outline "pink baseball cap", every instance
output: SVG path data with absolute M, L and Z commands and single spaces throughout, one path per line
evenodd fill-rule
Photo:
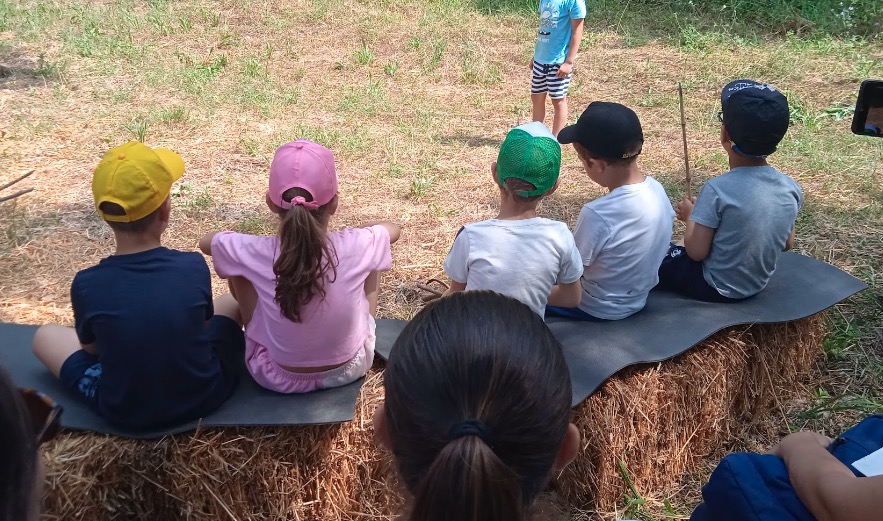
M 281 209 L 289 209 L 298 204 L 313 210 L 329 203 L 338 192 L 338 181 L 332 152 L 324 146 L 305 139 L 300 139 L 283 145 L 276 150 L 270 169 L 268 194 L 272 202 Z M 289 202 L 284 201 L 283 194 L 291 188 L 301 188 L 313 195 L 313 201 L 306 201 L 302 196 L 295 197 Z

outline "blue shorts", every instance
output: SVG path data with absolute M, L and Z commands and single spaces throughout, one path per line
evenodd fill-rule
M 208 322 L 209 337 L 220 363 L 222 373 L 225 379 L 236 379 L 244 363 L 244 339 L 242 328 L 233 320 L 228 317 L 220 315 L 215 315 Z M 98 357 L 80 349 L 67 358 L 60 369 L 59 379 L 65 386 L 81 395 L 91 406 L 97 410 L 97 396 L 99 392 L 102 373 L 102 364 L 98 361 Z
M 668 252 L 662 262 L 658 271 L 659 281 L 657 288 L 672 291 L 701 301 L 712 302 L 735 302 L 744 299 L 736 299 L 723 296 L 705 280 L 702 266 L 702 262 L 691 259 L 687 254 L 686 249 L 682 246 L 671 244 Z
M 531 84 L 531 94 L 541 94 L 548 93 L 550 98 L 555 99 L 559 99 L 563 98 L 567 95 L 572 75 L 572 73 L 563 78 L 556 77 L 560 68 L 560 64 L 542 64 L 534 60 L 533 64 Z
M 569 308 L 554 306 L 546 306 L 545 311 L 545 317 L 559 317 L 582 321 L 603 322 L 607 321 L 607 319 L 596 317 L 588 313 L 577 307 Z

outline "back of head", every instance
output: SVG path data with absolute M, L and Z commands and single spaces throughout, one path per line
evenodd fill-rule
M 18 521 L 34 519 L 36 500 L 35 496 L 37 459 L 37 444 L 30 420 L 17 388 L 13 384 L 5 371 L 0 368 L 0 521 Z
M 790 124 L 790 115 L 787 98 L 774 87 L 750 80 L 736 80 L 726 85 L 721 92 L 721 100 L 723 124 L 733 144 L 733 151 L 748 157 L 763 158 L 775 152 L 779 143 L 783 138 Z
M 586 108 L 575 123 L 562 129 L 558 136 L 559 142 L 563 144 L 573 143 L 579 155 L 588 155 L 594 159 L 602 159 L 613 165 L 634 163 L 642 150 L 644 139 L 641 123 L 636 113 L 631 109 L 619 103 L 599 101 L 594 101 Z
M 99 214 L 115 231 L 126 233 L 142 233 L 151 227 L 158 217 L 160 208 L 169 197 L 172 184 L 184 174 L 184 163 L 180 156 L 170 150 L 159 148 L 151 148 L 141 143 L 132 141 L 114 148 L 107 152 L 93 173 L 92 187 L 95 204 Z
M 283 316 L 298 323 L 301 319 L 301 308 L 317 296 L 325 298 L 323 280 L 335 278 L 337 260 L 333 249 L 327 241 L 325 228 L 333 210 L 338 187 L 333 155 L 327 148 L 307 140 L 298 140 L 283 145 L 276 150 L 270 171 L 269 185 L 267 197 L 281 217 L 279 234 L 280 248 L 273 267 L 276 278 L 276 292 L 275 299 Z
M 384 376 L 388 436 L 400 473 L 415 498 L 409 521 L 459 520 L 464 521 L 518 521 L 524 519 L 529 505 L 546 484 L 568 427 L 571 402 L 570 378 L 560 345 L 539 317 L 519 301 L 488 291 L 469 291 L 443 298 L 426 307 L 406 327 L 394 345 Z
M 509 131 L 498 153 L 496 176 L 499 183 L 517 197 L 531 201 L 547 193 L 556 185 L 560 172 L 561 154 L 560 145 L 546 126 L 539 122 L 533 122 L 516 127 Z

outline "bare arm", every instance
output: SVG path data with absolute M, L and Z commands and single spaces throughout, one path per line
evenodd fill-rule
M 685 197 L 676 205 L 676 218 L 686 223 L 686 229 L 684 239 L 684 246 L 689 257 L 695 261 L 702 261 L 708 256 L 715 233 L 717 229 L 712 228 L 696 223 L 690 219 L 696 199 L 696 197 L 689 199 Z
M 563 63 L 559 69 L 558 76 L 563 78 L 572 72 L 576 56 L 579 50 L 584 30 L 584 19 L 571 19 L 572 30 L 572 34 L 570 39 L 568 52 Z
M 447 296 L 457 292 L 463 292 L 466 288 L 466 283 L 457 282 L 452 280 L 448 288 L 442 296 Z
M 389 235 L 391 244 L 395 243 L 400 238 L 402 229 L 400 225 L 387 221 L 378 221 L 374 222 L 370 222 L 363 225 L 363 227 L 379 226 L 383 226 L 387 231 Z
M 581 282 L 578 280 L 569 284 L 560 284 L 553 286 L 548 299 L 548 305 L 552 306 L 572 308 L 578 306 L 581 301 L 582 293 Z
M 211 244 L 214 237 L 218 232 L 210 232 L 203 236 L 199 241 L 198 246 L 201 251 L 206 255 L 212 256 L 211 249 Z
M 830 454 L 826 449 L 830 439 L 812 432 L 797 432 L 786 437 L 771 451 L 784 460 L 789 474 L 789 478 L 799 498 L 815 517 L 820 521 L 850 521 L 876 518 L 883 509 L 883 476 L 856 478 L 849 469 Z
M 796 225 L 792 230 L 792 231 L 787 240 L 786 239 L 786 244 L 783 251 L 788 251 L 792 249 L 793 247 L 794 241 L 796 234 Z

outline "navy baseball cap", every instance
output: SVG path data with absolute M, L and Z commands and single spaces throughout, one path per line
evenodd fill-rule
M 558 141 L 562 144 L 577 142 L 598 157 L 613 160 L 630 158 L 640 154 L 644 140 L 643 132 L 639 118 L 633 110 L 621 104 L 612 102 L 594 101 L 582 113 L 575 124 L 563 128 L 558 135 Z
M 784 136 L 790 123 L 790 115 L 787 99 L 777 88 L 750 80 L 736 80 L 727 84 L 722 90 L 721 97 L 723 124 L 726 128 L 737 152 L 750 157 L 764 157 L 776 152 L 778 144 Z

